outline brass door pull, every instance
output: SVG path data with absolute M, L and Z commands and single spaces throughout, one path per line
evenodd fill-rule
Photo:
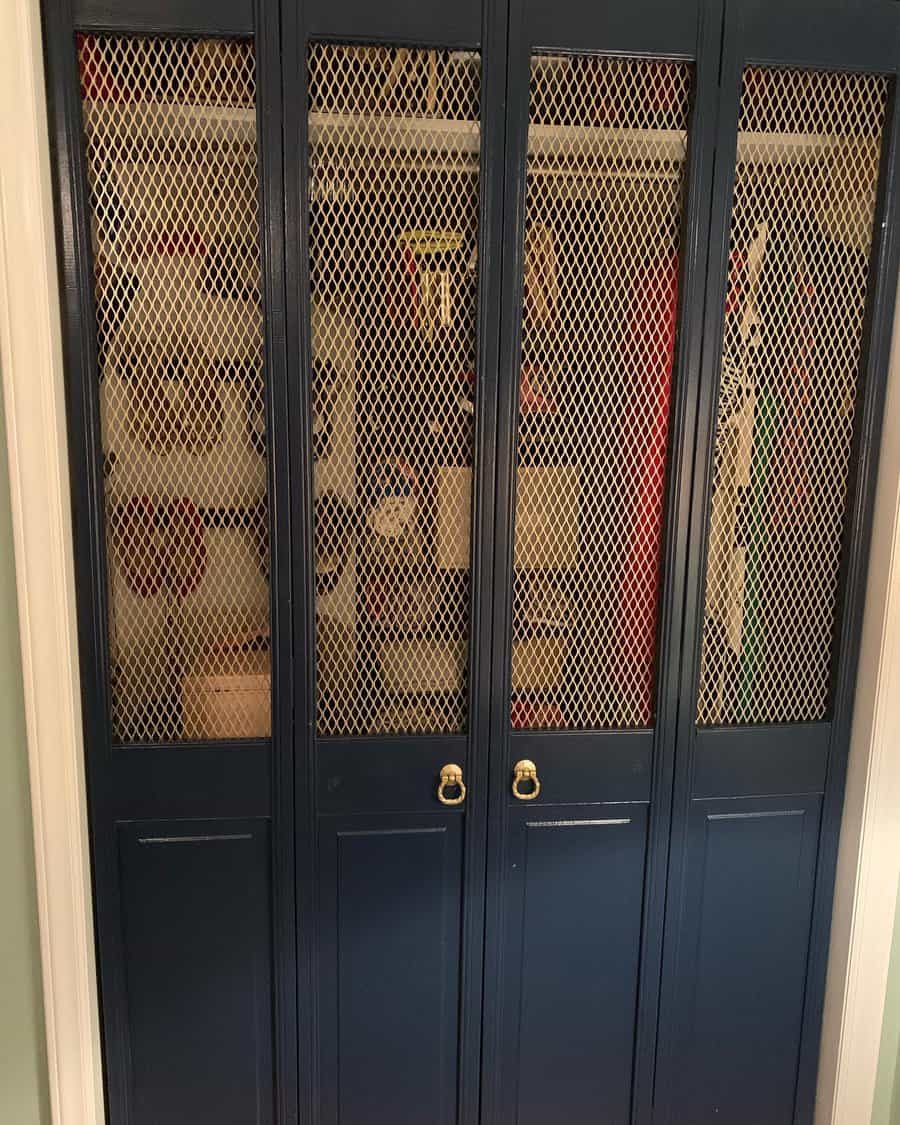
M 462 769 L 459 765 L 450 763 L 444 766 L 441 771 L 437 792 L 437 798 L 442 804 L 451 806 L 460 805 L 466 798 L 466 787 L 464 783 Z M 458 789 L 458 794 L 454 796 L 446 796 L 446 789 Z
M 537 768 L 534 762 L 528 759 L 522 759 L 514 765 L 514 776 L 512 784 L 512 793 L 518 800 L 529 801 L 537 798 L 541 790 L 541 783 L 537 773 Z M 520 783 L 529 781 L 533 784 L 530 792 L 521 792 Z

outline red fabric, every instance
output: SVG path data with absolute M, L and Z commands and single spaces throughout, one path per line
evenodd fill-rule
M 134 496 L 113 511 L 112 526 L 114 551 L 120 560 L 127 583 L 134 593 L 146 598 L 158 594 L 164 583 L 165 562 L 156 526 L 156 506 L 149 496 Z
M 511 705 L 511 727 L 516 730 L 523 729 L 563 729 L 565 725 L 562 709 L 557 703 L 538 703 L 523 699 L 513 699 Z
M 119 102 L 122 98 L 122 93 L 116 80 L 110 69 L 108 60 L 102 50 L 99 40 L 94 36 L 79 33 L 76 37 L 79 65 L 82 100 L 88 101 Z
M 621 675 L 624 682 L 638 684 L 641 722 L 650 723 L 652 716 L 655 644 L 658 606 L 659 559 L 667 453 L 668 424 L 677 317 L 678 258 L 676 254 L 651 265 L 637 278 L 625 335 L 625 360 L 633 391 L 621 438 L 622 464 L 634 483 L 629 512 L 629 543 L 623 571 L 618 622 L 622 660 Z
M 150 249 L 162 256 L 202 256 L 206 254 L 206 245 L 201 235 L 193 227 L 189 226 L 182 229 L 178 228 L 162 231 L 151 244 Z
M 677 323 L 679 261 L 676 253 L 645 268 L 635 284 L 625 336 L 625 361 L 634 391 L 621 438 L 622 465 L 635 483 L 628 511 L 629 544 L 623 569 L 618 621 L 622 683 L 637 684 L 640 721 L 649 725 L 653 718 L 655 657 L 659 592 L 660 546 L 668 446 L 668 426 Z M 739 306 L 744 258 L 737 253 L 731 255 L 725 314 L 732 314 Z
M 114 510 L 112 523 L 115 551 L 121 561 L 125 577 L 132 590 L 140 596 L 146 597 L 158 595 L 165 588 L 182 599 L 194 591 L 205 576 L 207 557 L 203 519 L 193 502 L 187 498 L 175 498 L 160 509 L 149 496 L 136 496 Z
M 168 588 L 184 599 L 196 589 L 205 575 L 207 556 L 203 518 L 190 498 L 173 498 L 168 507 L 165 539 Z

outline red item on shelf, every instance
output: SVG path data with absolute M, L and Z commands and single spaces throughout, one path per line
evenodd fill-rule
M 511 726 L 513 730 L 526 729 L 563 729 L 565 725 L 564 715 L 560 705 L 553 703 L 539 703 L 524 699 L 513 699 L 511 706 Z
M 683 64 L 661 60 L 653 61 L 648 60 L 646 64 L 652 77 L 653 90 L 651 103 L 654 110 L 663 113 L 670 114 L 678 108 L 680 99 L 681 77 Z
M 115 555 L 120 561 L 128 584 L 135 593 L 144 597 L 155 596 L 164 590 L 183 598 L 194 592 L 206 573 L 207 554 L 202 516 L 192 501 L 186 498 L 175 498 L 160 509 L 149 496 L 137 496 L 118 506 L 112 515 L 112 532 Z
M 122 91 L 110 68 L 109 61 L 101 41 L 96 36 L 78 33 L 76 37 L 82 100 L 87 101 L 118 102 L 123 101 Z
M 519 405 L 520 413 L 524 415 L 535 414 L 549 414 L 556 413 L 556 405 L 553 399 L 543 393 L 540 387 L 540 380 L 544 375 L 538 368 L 523 364 L 520 375 L 520 386 Z
M 629 510 L 630 539 L 623 572 L 618 621 L 624 675 L 627 681 L 638 685 L 640 721 L 649 725 L 652 715 L 659 586 L 659 561 L 667 455 L 671 384 L 676 334 L 679 261 L 675 253 L 646 269 L 636 282 L 625 337 L 625 360 L 635 388 L 621 437 L 621 463 L 634 464 L 636 485 Z
M 206 254 L 206 245 L 200 234 L 192 228 L 187 228 L 182 230 L 165 231 L 158 235 L 149 247 L 150 251 L 162 256 L 202 256 Z
M 192 501 L 183 497 L 171 501 L 167 508 L 164 537 L 168 588 L 182 598 L 186 597 L 195 590 L 202 580 L 206 571 L 207 553 L 202 516 Z
M 127 582 L 132 591 L 142 597 L 149 597 L 158 594 L 163 584 L 166 570 L 163 551 L 158 532 L 156 518 L 156 506 L 148 496 L 135 496 L 116 508 L 112 514 L 111 527 L 114 554 L 120 562 Z
M 628 681 L 638 685 L 640 722 L 650 724 L 653 716 L 661 536 L 668 447 L 668 427 L 677 324 L 679 259 L 676 253 L 648 267 L 636 281 L 625 338 L 625 359 L 636 388 L 621 437 L 621 462 L 638 466 L 634 475 L 637 484 L 628 516 L 630 537 L 623 571 L 618 619 L 621 642 L 619 655 Z M 731 254 L 725 313 L 732 313 L 739 305 L 745 259 L 740 253 Z

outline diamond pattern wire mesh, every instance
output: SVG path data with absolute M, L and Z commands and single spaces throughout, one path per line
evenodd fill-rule
M 113 738 L 117 741 L 150 742 L 266 736 L 270 730 L 268 549 L 253 44 L 247 41 L 91 36 L 77 37 L 91 205 L 109 575 Z
M 309 49 L 310 231 L 314 386 L 315 526 L 317 609 L 317 729 L 323 735 L 452 732 L 465 730 L 469 619 L 470 528 L 474 411 L 479 173 L 480 56 L 474 53 L 313 43 Z
M 699 724 L 720 725 L 822 720 L 827 714 L 838 581 L 879 162 L 888 82 L 881 76 L 748 68 L 743 77 L 737 169 L 731 224 L 731 254 L 719 395 L 706 586 L 703 657 L 696 717 Z
M 670 385 L 675 343 L 682 190 L 692 71 L 685 63 L 584 56 L 533 56 L 525 228 L 523 337 L 518 429 L 511 721 L 514 728 L 632 728 L 652 723 L 661 524 L 668 443 Z

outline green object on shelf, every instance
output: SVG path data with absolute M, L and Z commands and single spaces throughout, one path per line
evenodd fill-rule
M 774 436 L 778 423 L 776 398 L 768 387 L 760 387 L 757 394 L 757 406 L 754 430 L 750 488 L 750 503 L 744 587 L 744 612 L 740 656 L 739 715 L 753 714 L 754 685 L 762 653 L 763 629 L 763 616 L 761 610 L 761 580 L 763 572 L 763 557 L 767 540 L 766 517 L 766 493 Z

